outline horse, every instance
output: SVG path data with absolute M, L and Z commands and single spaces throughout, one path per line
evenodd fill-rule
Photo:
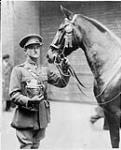
M 69 10 L 61 6 L 61 10 L 64 14 L 65 17 L 63 22 L 60 25 L 47 53 L 47 58 L 49 63 L 53 63 L 60 59 L 66 58 L 67 56 L 71 54 L 75 51 L 80 48 L 84 53 L 90 68 L 94 77 L 94 82 L 93 91 L 96 99 L 98 103 L 103 109 L 107 122 L 108 120 L 109 129 L 111 144 L 112 148 L 119 148 L 120 138 L 121 113 L 121 41 L 119 37 L 118 37 L 104 25 L 95 19 L 91 18 L 88 17 L 81 14 L 76 14 Z

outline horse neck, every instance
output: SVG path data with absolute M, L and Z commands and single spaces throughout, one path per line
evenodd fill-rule
M 89 65 L 92 71 L 96 77 L 100 77 L 101 75 L 105 74 L 105 72 L 111 68 L 121 56 L 121 45 L 119 41 L 120 41 L 116 36 L 111 33 L 107 31 L 103 32 L 100 31 L 95 27 L 91 24 L 89 25 L 88 23 L 88 26 L 84 25 L 83 31 L 84 29 L 83 44 L 83 49 Z

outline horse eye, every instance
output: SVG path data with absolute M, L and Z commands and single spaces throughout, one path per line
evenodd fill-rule
M 64 29 L 62 27 L 58 29 L 58 31 L 62 31 Z

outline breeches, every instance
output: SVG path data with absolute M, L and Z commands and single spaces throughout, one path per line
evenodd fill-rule
M 16 135 L 20 143 L 20 149 L 38 149 L 40 144 L 40 140 L 42 140 L 44 138 L 45 134 L 45 128 L 37 130 L 29 129 L 24 129 L 26 130 L 21 129 L 23 130 L 19 129 L 20 130 L 16 129 Z

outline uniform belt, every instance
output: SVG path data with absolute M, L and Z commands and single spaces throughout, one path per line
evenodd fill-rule
M 25 109 L 31 111 L 38 111 L 39 109 L 39 105 L 42 103 L 44 103 L 46 108 L 49 108 L 50 106 L 50 105 L 49 101 L 44 99 L 44 100 L 41 101 L 40 104 L 33 104 L 33 107 L 31 107 L 19 106 L 19 108 Z

